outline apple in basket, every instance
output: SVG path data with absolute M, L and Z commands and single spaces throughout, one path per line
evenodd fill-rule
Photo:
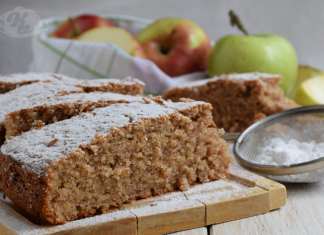
M 124 29 L 116 26 L 112 20 L 108 20 L 102 17 L 94 15 L 87 15 L 74 16 L 74 18 L 70 18 L 62 23 L 58 27 L 52 34 L 53 37 L 64 38 L 69 39 L 73 39 L 84 42 L 107 43 L 113 44 L 121 48 L 129 54 L 133 56 L 138 56 L 143 57 L 143 52 L 141 47 L 133 35 Z
M 171 76 L 177 76 L 199 71 L 206 71 L 208 61 L 208 57 L 211 50 L 211 43 L 207 35 L 204 30 L 191 20 L 179 18 L 163 18 L 154 22 L 146 27 L 138 34 L 137 38 L 143 48 L 146 58 L 154 62 L 162 71 Z
M 142 49 L 140 45 L 131 33 L 122 28 L 116 27 L 98 27 L 89 30 L 85 32 L 78 37 L 77 36 L 77 40 L 87 42 L 97 42 L 110 43 L 115 45 L 121 48 L 129 54 L 133 56 L 144 57 Z
M 106 19 L 102 17 L 95 15 L 88 14 L 84 14 L 71 18 L 69 18 L 60 24 L 57 28 L 52 34 L 53 37 L 69 39 L 75 38 L 77 37 L 86 31 L 97 27 L 110 27 L 114 26 L 114 22 Z

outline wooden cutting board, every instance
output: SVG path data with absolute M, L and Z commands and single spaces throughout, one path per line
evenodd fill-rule
M 106 234 L 113 235 L 158 235 L 210 225 L 230 221 L 265 213 L 279 208 L 285 204 L 286 200 L 286 190 L 284 186 L 278 183 L 249 172 L 234 164 L 230 168 L 230 175 L 229 179 L 216 181 L 194 186 L 185 192 L 176 192 L 153 198 L 141 200 L 126 206 L 122 210 L 118 210 L 110 213 L 67 223 L 67 224 L 55 226 L 42 226 L 34 224 L 28 220 L 16 211 L 10 202 L 4 199 L 0 199 L 0 235 L 10 234 L 33 235 L 45 234 L 68 235 L 78 234 L 87 235 L 93 234 L 100 235 Z

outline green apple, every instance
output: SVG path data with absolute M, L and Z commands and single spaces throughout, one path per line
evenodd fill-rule
M 282 75 L 283 79 L 280 81 L 280 85 L 287 95 L 290 95 L 295 85 L 297 74 L 298 65 L 296 53 L 294 47 L 287 40 L 282 37 L 271 34 L 259 34 L 257 35 L 227 35 L 220 39 L 215 45 L 209 59 L 208 70 L 209 75 L 211 76 L 229 73 L 260 72 L 273 73 Z
M 296 95 L 296 99 L 295 97 L 296 102 L 302 105 L 324 104 L 324 77 L 322 76 L 317 76 L 312 78 L 311 78 L 301 83 L 301 84 L 297 90 Z
M 177 76 L 198 71 L 204 71 L 207 69 L 208 57 L 211 51 L 211 43 L 207 35 L 202 28 L 192 21 L 187 19 L 167 17 L 168 18 L 163 18 L 156 21 L 144 28 L 138 35 L 138 39 L 144 50 L 146 58 L 152 61 L 162 70 L 167 74 L 171 76 Z

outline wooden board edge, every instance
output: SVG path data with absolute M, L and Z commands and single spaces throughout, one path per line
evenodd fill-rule
M 206 217 L 205 219 L 206 211 L 206 206 L 200 203 L 201 205 L 193 208 L 189 208 L 166 213 L 153 215 L 145 216 L 136 215 L 138 222 L 138 235 L 159 235 L 196 228 L 205 226 Z
M 84 235 L 103 234 L 107 234 L 101 232 L 105 231 L 109 231 L 109 235 L 138 235 L 137 230 L 137 219 L 135 216 L 131 218 L 125 218 L 118 220 L 105 223 L 98 224 L 85 227 L 81 227 L 68 230 L 61 231 L 53 233 L 50 234 L 54 235 Z
M 264 178 L 256 181 L 257 186 L 269 191 L 269 193 L 270 199 L 269 197 L 270 203 L 270 210 L 274 210 L 278 209 L 282 207 L 286 204 L 287 200 L 287 191 L 285 186 L 284 185 L 274 181 Z
M 16 234 L 18 233 L 14 232 L 8 228 L 1 224 L 0 225 L 0 234 L 3 235 L 18 235 Z
M 269 192 L 269 198 L 270 210 L 273 210 L 278 209 L 285 205 L 287 201 L 287 191 L 285 186 L 284 185 L 277 182 L 256 174 L 244 169 L 238 165 L 235 165 L 231 167 L 231 171 L 229 175 L 229 178 L 244 184 L 249 185 L 254 185 L 259 187 Z
M 270 211 L 269 198 L 269 192 L 261 188 L 257 187 L 253 187 L 244 197 L 240 196 L 234 197 L 225 201 L 215 203 L 211 203 L 205 202 L 206 206 L 206 225 L 210 225 L 215 224 L 236 220 L 253 216 L 266 213 Z

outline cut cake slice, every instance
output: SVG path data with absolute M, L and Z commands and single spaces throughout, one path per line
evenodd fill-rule
M 91 92 L 95 91 L 108 92 L 106 91 L 113 92 L 122 94 L 133 95 L 142 95 L 144 92 L 144 88 L 145 84 L 139 80 L 131 77 L 125 77 L 127 78 L 119 79 L 102 79 L 84 80 L 80 81 L 80 85 L 85 92 Z
M 220 137 L 220 133 L 213 122 L 210 104 L 202 102 L 183 102 L 175 103 L 161 101 L 157 103 L 143 103 L 115 104 L 108 107 L 96 109 L 90 112 L 48 125 L 40 129 L 35 129 L 8 140 L 1 148 L 2 155 L 0 159 L 0 185 L 8 197 L 17 206 L 39 222 L 54 224 L 60 224 L 68 221 L 103 213 L 113 209 L 119 208 L 124 204 L 137 199 L 145 198 L 173 191 L 187 189 L 189 185 L 218 179 L 226 175 L 229 162 L 228 147 L 224 140 Z
M 0 114 L 0 123 L 3 123 L 5 130 L 5 134 L 7 139 L 11 137 L 16 136 L 33 128 L 38 128 L 48 124 L 70 118 L 83 112 L 87 112 L 99 107 L 103 107 L 118 103 L 141 102 L 150 99 L 139 96 L 133 96 L 107 92 L 92 92 L 90 93 L 74 93 L 62 96 L 56 96 L 49 99 L 40 99 L 36 102 L 24 105 L 17 105 L 15 109 L 14 107 L 10 110 L 18 110 L 16 111 L 8 112 L 5 116 Z
M 199 81 L 188 82 L 183 85 L 171 89 L 166 92 L 163 97 L 170 100 L 176 101 L 183 97 L 192 99 L 205 101 L 211 103 L 213 107 L 213 117 L 218 128 L 223 128 L 228 132 L 241 132 L 256 121 L 266 116 L 297 106 L 293 101 L 285 97 L 283 92 L 278 84 L 281 78 L 279 75 L 260 73 L 246 73 L 244 74 L 236 74 L 224 75 L 210 79 L 198 80 Z
M 24 74 L 13 74 L 5 76 L 0 76 L 0 93 L 5 93 L 9 91 L 13 90 L 19 87 L 33 83 L 39 82 L 50 81 L 61 82 L 67 85 L 78 86 L 82 88 L 85 92 L 100 91 L 105 91 L 120 93 L 124 94 L 135 95 L 142 94 L 144 90 L 144 83 L 138 80 L 133 78 L 115 79 L 104 79 L 82 80 L 73 78 L 59 74 L 51 73 L 26 73 Z

